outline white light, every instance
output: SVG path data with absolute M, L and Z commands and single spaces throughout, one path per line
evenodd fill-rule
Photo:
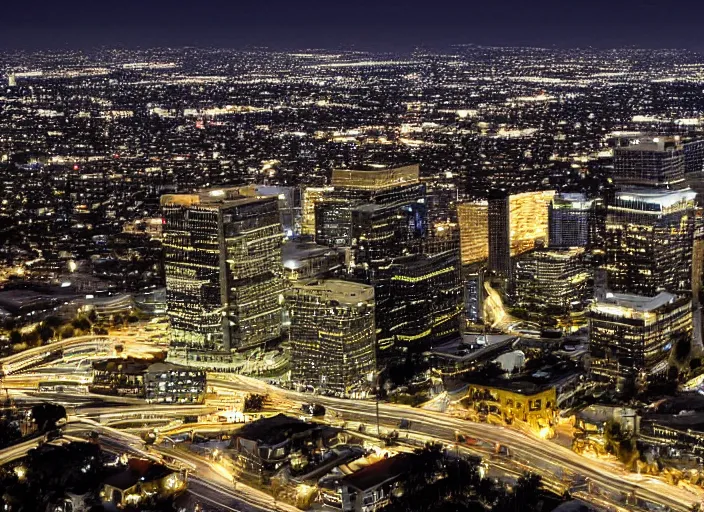
M 220 190 L 213 190 L 209 192 L 209 195 L 214 197 L 218 197 L 226 195 L 225 194 L 224 190 Z

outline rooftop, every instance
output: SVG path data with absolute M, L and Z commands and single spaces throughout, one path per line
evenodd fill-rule
M 124 491 L 131 488 L 139 482 L 148 482 L 161 479 L 174 472 L 165 466 L 143 459 L 129 459 L 127 468 L 123 471 L 107 478 L 104 482 L 104 484 Z
M 620 152 L 624 153 L 629 152 L 642 152 L 646 151 L 651 152 L 661 152 L 670 151 L 681 148 L 679 136 L 645 136 L 641 138 L 634 139 L 632 143 L 626 146 L 620 146 L 615 149 L 615 154 Z
M 653 297 L 642 296 L 633 294 L 607 293 L 606 298 L 597 302 L 596 306 L 597 310 L 601 305 L 613 306 L 617 306 L 643 312 L 648 312 L 653 311 L 665 305 L 673 302 L 676 297 L 668 292 L 662 292 Z
M 554 196 L 552 204 L 554 208 L 577 209 L 590 209 L 595 200 L 587 199 L 586 195 L 582 193 L 562 193 Z
M 617 192 L 616 197 L 617 201 L 629 201 L 645 203 L 656 205 L 663 209 L 669 208 L 678 203 L 694 201 L 696 194 L 692 189 L 688 188 L 681 190 L 668 190 L 639 188 L 635 188 L 627 191 L 621 191 Z
M 241 187 L 229 187 L 227 188 L 216 188 L 203 190 L 190 194 L 166 194 L 161 196 L 160 203 L 163 206 L 177 206 L 188 207 L 197 205 L 205 207 L 236 206 L 254 203 L 261 201 L 271 200 L 269 197 L 257 197 L 245 196 L 240 194 Z
M 326 246 L 319 245 L 313 242 L 301 242 L 289 241 L 283 245 L 282 254 L 283 262 L 285 268 L 293 270 L 301 267 L 304 260 L 321 257 L 329 253 L 331 254 L 337 252 L 337 250 Z
M 140 375 L 146 372 L 149 367 L 154 362 L 148 360 L 129 358 L 114 358 L 105 360 L 93 362 L 92 366 L 94 370 L 99 371 L 119 372 L 128 375 Z
M 372 302 L 374 299 L 374 289 L 372 286 L 346 281 L 334 279 L 307 279 L 295 283 L 291 289 L 291 293 L 296 294 L 298 293 L 316 295 L 327 299 L 350 304 L 357 304 L 361 302 Z
M 407 453 L 401 453 L 395 456 L 385 459 L 364 468 L 352 474 L 348 475 L 341 480 L 341 484 L 349 486 L 362 491 L 372 489 L 390 480 L 396 479 L 408 472 L 411 468 L 417 457 L 415 454 Z
M 331 186 L 336 187 L 359 189 L 381 189 L 406 184 L 415 183 L 419 183 L 420 179 L 420 173 L 418 164 L 398 167 L 389 167 L 378 165 L 369 165 L 357 167 L 356 169 L 334 169 L 332 174 Z
M 275 416 L 264 418 L 246 424 L 237 432 L 236 436 L 245 439 L 256 441 L 261 444 L 276 445 L 288 440 L 292 435 L 314 429 L 318 425 L 302 421 L 296 418 L 287 416 L 283 414 L 279 414 Z

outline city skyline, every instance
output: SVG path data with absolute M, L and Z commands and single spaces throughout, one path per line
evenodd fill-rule
M 704 12 L 704 6 L 694 0 L 683 0 L 673 9 L 664 9 L 656 2 L 633 0 L 617 3 L 601 0 L 571 3 L 567 9 L 559 0 L 543 0 L 529 3 L 513 0 L 492 4 L 444 0 L 430 7 L 421 1 L 384 3 L 362 2 L 352 6 L 315 0 L 299 4 L 278 0 L 266 2 L 231 3 L 220 1 L 192 2 L 184 0 L 173 1 L 98 3 L 76 0 L 60 4 L 42 0 L 31 5 L 14 2 L 5 6 L 3 16 L 7 23 L 0 37 L 0 49 L 71 49 L 105 46 L 142 47 L 173 46 L 217 46 L 229 48 L 264 46 L 274 49 L 341 48 L 369 51 L 407 51 L 417 48 L 444 48 L 458 44 L 571 48 L 581 47 L 612 48 L 632 46 L 646 48 L 685 48 L 696 51 L 704 51 L 704 44 L 699 40 L 696 22 Z M 651 37 L 656 30 L 657 40 Z
M 0 504 L 7 512 L 103 512 L 117 508 L 146 511 L 369 512 L 704 511 L 704 354 L 702 304 L 704 297 L 704 57 L 687 50 L 620 50 L 455 46 L 446 52 L 386 53 L 369 37 L 374 52 L 166 47 L 136 50 L 113 45 L 86 51 L 0 52 L 0 385 Z M 329 17 L 352 6 L 334 4 L 314 12 L 295 5 L 269 12 L 269 32 L 285 40 L 282 20 L 305 37 L 307 27 L 355 26 L 359 42 L 372 22 L 413 31 L 414 5 L 380 7 L 368 18 L 363 4 L 342 20 Z M 137 7 L 128 2 L 111 20 L 126 33 L 158 14 L 165 34 L 179 16 L 191 15 L 184 28 L 196 30 L 212 18 L 209 6 Z M 47 10 L 30 18 L 40 28 L 48 16 L 68 34 L 76 23 L 114 39 L 104 21 L 114 5 L 83 9 Z M 507 11 L 496 23 L 521 15 L 527 27 L 534 9 L 549 26 L 562 11 L 510 3 L 481 11 Z M 651 7 L 626 18 L 621 5 L 609 14 L 626 33 Z M 237 14 L 250 22 L 250 36 L 266 6 L 247 4 Z M 458 14 L 439 5 L 427 10 L 427 27 L 440 15 Z M 224 25 L 236 8 L 222 4 L 218 12 Z M 666 28 L 669 16 L 651 16 Z M 400 31 L 384 34 L 402 44 Z

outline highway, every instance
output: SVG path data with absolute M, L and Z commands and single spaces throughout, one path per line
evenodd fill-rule
M 702 504 L 704 493 L 673 486 L 656 479 L 627 473 L 617 464 L 606 461 L 587 458 L 555 443 L 500 426 L 466 421 L 438 412 L 393 404 L 379 403 L 380 424 L 386 428 L 397 428 L 402 418 L 411 420 L 413 433 L 454 443 L 456 430 L 494 445 L 499 444 L 510 448 L 512 462 L 549 478 L 568 481 L 575 477 L 584 477 L 589 480 L 591 493 L 600 494 L 615 503 L 638 500 L 677 511 L 689 512 L 694 504 Z M 294 413 L 294 409 L 300 404 L 315 401 L 338 413 L 346 421 L 364 423 L 371 427 L 376 423 L 376 405 L 373 401 L 352 400 L 304 394 L 271 386 L 262 381 L 241 376 L 210 374 L 208 380 L 208 385 L 227 392 L 235 391 L 265 393 L 280 401 L 282 411 Z M 94 421 L 98 424 L 109 424 L 120 421 L 182 418 L 187 415 L 202 415 L 215 411 L 213 407 L 195 406 L 151 405 L 124 400 L 101 397 L 115 403 L 96 407 L 92 397 L 85 396 L 85 401 L 73 400 L 71 413 L 85 422 Z M 75 349 L 96 343 L 120 343 L 140 345 L 133 335 L 82 336 L 24 352 L 2 360 L 3 368 L 28 368 L 20 362 L 22 356 L 41 360 L 49 348 Z M 11 387 L 15 383 L 31 388 L 31 382 L 49 375 L 52 369 L 36 368 L 31 376 L 24 373 L 5 380 L 4 386 Z M 209 485 L 225 485 L 220 477 L 202 466 L 194 477 L 194 481 L 204 493 Z M 28 444 L 4 456 L 15 458 Z M 263 497 L 259 501 L 248 505 L 268 508 Z M 79 350 L 70 359 L 85 358 L 83 351 Z M 224 491 L 210 489 L 207 494 L 213 499 L 222 499 L 210 494 Z M 67 363 L 63 360 L 52 362 L 50 367 Z M 243 495 L 233 495 L 230 499 L 243 501 Z M 121 431 L 113 428 L 111 438 Z M 137 350 L 150 350 L 146 346 Z M 65 396 L 70 401 L 73 394 Z
M 615 463 L 583 457 L 566 448 L 546 440 L 526 435 L 516 430 L 494 425 L 472 422 L 451 417 L 442 413 L 392 404 L 379 403 L 380 424 L 387 428 L 397 428 L 402 418 L 410 420 L 413 431 L 454 443 L 455 432 L 459 431 L 481 440 L 508 447 L 514 460 L 524 463 L 539 473 L 568 478 L 579 475 L 588 478 L 593 492 L 638 499 L 677 511 L 689 512 L 694 504 L 701 504 L 704 498 L 704 490 L 696 494 L 688 490 L 670 485 L 656 479 L 628 473 Z M 274 387 L 250 378 L 237 376 L 230 380 L 211 378 L 209 384 L 220 388 L 277 395 L 298 403 L 308 403 L 313 401 L 339 413 L 345 420 L 363 422 L 370 426 L 376 424 L 376 404 L 370 401 L 352 400 L 308 395 Z
M 8 375 L 22 371 L 32 366 L 40 364 L 52 355 L 75 348 L 90 349 L 94 347 L 94 351 L 83 354 L 68 354 L 67 357 L 78 360 L 98 356 L 97 352 L 114 352 L 115 345 L 121 344 L 133 352 L 140 355 L 148 355 L 163 349 L 151 343 L 146 343 L 148 336 L 141 336 L 135 332 L 125 334 L 93 335 L 79 336 L 53 342 L 47 345 L 26 350 L 0 359 L 0 367 L 4 375 Z

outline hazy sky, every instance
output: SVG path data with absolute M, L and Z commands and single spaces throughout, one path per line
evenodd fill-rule
M 311 0 L 265 0 L 244 2 L 240 0 L 37 0 L 9 0 L 1 5 L 0 46 L 6 48 L 86 47 L 100 45 L 142 46 L 181 45 L 211 45 L 233 47 L 264 45 L 278 48 L 328 47 L 353 45 L 366 49 L 408 49 L 417 45 L 440 46 L 455 43 L 469 43 L 503 45 L 588 46 L 608 47 L 630 45 L 654 48 L 686 47 L 704 51 L 704 32 L 701 28 L 704 6 L 703 0 L 656 1 L 628 0 L 490 0 L 479 2 L 472 0 L 375 0 Z

